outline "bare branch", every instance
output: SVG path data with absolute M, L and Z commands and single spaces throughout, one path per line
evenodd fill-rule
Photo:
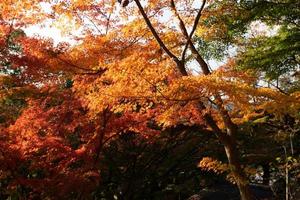
M 110 13 L 108 17 L 106 22 L 105 35 L 107 35 L 109 30 L 110 23 L 111 13 Z
M 91 22 L 91 23 L 94 27 L 99 33 L 101 35 L 102 34 L 100 29 L 99 28 L 92 19 L 88 16 L 84 14 L 82 14 L 83 16 L 82 18 L 79 13 L 76 11 L 75 12 L 75 13 L 80 20 L 83 21 L 84 21 L 83 17 L 84 17 Z

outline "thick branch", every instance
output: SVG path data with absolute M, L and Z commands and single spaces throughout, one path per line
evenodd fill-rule
M 210 71 L 207 64 L 201 56 L 195 47 L 191 40 L 192 37 L 196 29 L 200 19 L 202 11 L 203 11 L 206 0 L 203 0 L 201 7 L 196 17 L 191 31 L 189 35 L 186 28 L 186 27 L 177 10 L 175 5 L 174 0 L 171 0 L 171 4 L 170 5 L 175 15 L 179 21 L 180 28 L 182 33 L 186 38 L 187 39 L 186 44 L 182 53 L 182 60 L 184 61 L 187 48 L 190 47 L 191 50 L 193 54 L 196 58 L 196 60 L 201 67 L 203 74 L 207 75 L 210 74 Z M 236 131 L 236 127 L 235 125 L 232 121 L 226 109 L 224 108 L 222 99 L 221 98 L 217 93 L 216 98 L 216 103 L 218 106 L 220 113 L 225 124 L 227 128 L 229 135 L 234 135 Z
M 246 200 L 253 199 L 249 188 L 248 183 L 242 168 L 239 161 L 239 153 L 237 148 L 237 144 L 234 136 L 237 132 L 236 125 L 232 122 L 231 118 L 226 109 L 220 95 L 216 93 L 216 104 L 217 104 L 224 123 L 227 129 L 227 134 L 221 130 L 211 114 L 207 113 L 203 114 L 203 117 L 208 126 L 210 127 L 222 143 L 223 143 L 230 166 L 232 166 L 232 171 L 240 191 L 241 199 Z M 143 9 L 139 1 L 140 0 L 135 0 L 136 3 L 148 27 L 157 41 L 161 47 L 176 63 L 181 72 L 182 76 L 187 76 L 187 74 L 184 65 L 184 61 L 186 50 L 189 47 L 196 60 L 201 67 L 204 75 L 211 74 L 207 64 L 201 56 L 192 42 L 191 39 L 195 31 L 200 19 L 202 11 L 204 7 L 206 1 L 204 0 L 202 5 L 196 17 L 191 33 L 189 35 L 183 21 L 177 11 L 173 0 L 171 0 L 171 6 L 180 23 L 180 28 L 187 41 L 183 51 L 183 57 L 181 61 L 173 54 L 169 50 L 162 41 L 153 27 L 149 19 Z M 198 104 L 199 110 L 202 111 L 206 109 L 206 107 L 203 102 L 199 101 Z
M 169 50 L 161 39 L 156 31 L 153 26 L 143 8 L 139 0 L 135 0 L 136 3 L 141 14 L 142 14 L 143 18 L 151 32 L 154 37 L 159 45 L 166 53 L 170 58 L 172 58 L 177 65 L 177 66 L 180 71 L 184 76 L 188 75 L 185 68 L 184 64 Z
M 106 127 L 109 120 L 110 115 L 109 112 L 108 108 L 107 108 L 102 112 L 102 116 L 100 120 L 100 124 L 97 131 L 96 144 L 97 142 L 98 146 L 96 146 L 95 153 L 95 164 L 98 160 L 103 147 L 105 135 L 106 133 Z
M 189 45 L 190 42 L 191 44 L 191 40 L 194 33 L 196 29 L 203 11 L 206 1 L 207 0 L 203 0 L 202 4 L 195 19 L 192 29 L 187 39 L 187 41 L 182 54 L 182 59 L 184 59 L 187 49 Z
M 190 34 L 188 34 L 186 27 L 183 21 L 178 13 L 173 0 L 171 0 L 171 4 L 170 5 L 172 10 L 179 21 L 180 28 L 182 33 L 186 39 L 187 40 L 186 44 L 182 53 L 182 59 L 180 60 L 184 61 L 185 59 L 185 55 L 188 47 L 190 47 L 190 49 L 196 60 L 200 66 L 202 70 L 203 74 L 208 75 L 206 74 L 210 74 L 210 72 L 209 68 L 207 64 L 199 53 L 194 45 L 191 40 L 192 37 L 196 29 L 200 19 L 202 11 L 203 11 L 206 0 L 204 0 L 200 9 L 198 12 L 197 16 L 196 16 L 192 30 Z

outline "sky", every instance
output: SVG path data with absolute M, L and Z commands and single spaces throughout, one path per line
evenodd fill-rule
M 55 44 L 57 44 L 60 42 L 75 42 L 75 40 L 73 40 L 68 36 L 63 35 L 62 31 L 55 27 L 56 26 L 51 26 L 51 22 L 49 21 L 50 22 L 45 22 L 43 25 L 43 27 L 39 26 L 31 26 L 25 29 L 25 33 L 29 36 L 39 36 L 51 38 L 53 39 Z M 42 6 L 43 11 L 50 14 L 52 10 L 51 9 L 51 4 L 49 3 L 41 3 L 41 8 Z M 164 16 L 160 19 L 163 21 L 167 22 L 171 16 L 171 13 L 169 12 L 165 12 Z M 202 2 L 197 0 L 195 1 L 193 1 L 193 7 L 198 8 L 200 7 Z
M 61 42 L 67 42 L 71 44 L 75 44 L 75 42 L 77 42 L 68 35 L 64 35 L 62 31 L 58 28 L 52 25 L 51 21 L 46 21 L 42 26 L 34 25 L 27 28 L 25 30 L 26 35 L 31 36 L 39 36 L 47 38 L 52 38 L 54 43 L 54 45 L 56 45 Z M 249 33 L 248 31 L 249 36 L 258 34 L 273 35 L 277 32 L 278 28 L 279 27 L 274 27 L 270 29 L 267 25 L 261 23 L 261 22 L 258 21 L 253 23 L 249 26 Z M 218 68 L 221 65 L 225 64 L 226 60 L 220 62 L 213 60 L 208 61 L 208 62 L 211 68 L 214 69 Z M 49 13 L 51 12 L 51 8 L 50 4 L 44 3 L 42 3 L 42 8 L 43 6 L 44 11 Z M 172 17 L 171 16 L 171 14 L 166 12 L 162 19 L 160 20 L 164 21 L 168 21 L 168 18 Z M 201 5 L 201 1 L 194 1 L 194 5 L 193 6 L 198 9 Z M 75 31 L 75 35 L 80 36 L 80 30 L 76 30 L 78 31 Z M 199 70 L 196 66 L 191 68 L 196 72 Z M 232 49 L 230 54 L 234 55 L 236 51 L 236 50 Z M 193 62 L 191 65 L 194 66 Z
M 68 42 L 73 43 L 76 41 L 69 37 L 70 36 L 63 35 L 61 30 L 54 26 L 53 26 L 51 21 L 45 21 L 42 26 L 38 25 L 33 25 L 28 27 L 24 30 L 27 36 L 39 36 L 47 38 L 52 38 L 54 42 L 55 45 L 61 42 Z M 42 10 L 45 12 L 49 14 L 50 14 L 52 10 L 51 8 L 51 4 L 42 2 L 41 4 L 40 2 Z
M 59 43 L 60 42 L 72 42 L 72 41 L 69 37 L 65 36 L 62 35 L 61 30 L 58 29 L 54 27 L 50 27 L 50 25 L 49 25 L 45 27 L 33 26 L 31 26 L 25 29 L 25 31 L 26 35 L 31 36 L 37 36 L 48 37 L 53 39 L 55 44 Z

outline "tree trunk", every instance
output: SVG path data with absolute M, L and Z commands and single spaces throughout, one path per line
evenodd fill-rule
M 221 98 L 219 94 L 217 94 L 218 104 L 221 114 L 227 129 L 227 134 L 222 132 L 214 120 L 212 116 L 208 114 L 204 114 L 204 118 L 206 122 L 212 129 L 224 145 L 227 157 L 236 182 L 239 189 L 242 200 L 249 200 L 253 199 L 250 190 L 249 185 L 246 178 L 243 170 L 240 165 L 239 159 L 239 155 L 235 140 L 235 134 L 237 131 L 235 124 L 231 120 L 225 108 L 223 108 L 223 103 Z M 201 15 L 201 13 L 204 7 L 205 1 L 204 1 L 195 20 L 194 26 L 192 31 L 189 35 L 183 21 L 181 19 L 177 12 L 174 1 L 171 1 L 171 5 L 174 10 L 176 15 L 180 22 L 180 27 L 183 34 L 187 40 L 187 45 L 189 46 L 192 53 L 194 55 L 202 70 L 204 75 L 210 74 L 210 71 L 208 65 L 199 53 L 191 40 L 194 30 L 195 30 Z M 183 52 L 183 56 L 181 60 L 169 50 L 165 44 L 161 39 L 156 31 L 147 15 L 142 6 L 139 0 L 134 0 L 149 29 L 159 45 L 170 58 L 174 60 L 182 76 L 188 76 L 185 66 L 185 60 L 184 58 L 185 52 Z M 206 106 L 200 100 L 199 105 L 200 111 L 206 109 Z
M 265 185 L 269 185 L 270 181 L 270 167 L 269 163 L 264 163 L 262 164 L 263 170 L 263 184 Z
M 241 200 L 250 200 L 254 199 L 253 194 L 250 189 L 248 181 L 242 168 L 240 164 L 239 156 L 240 157 L 235 137 L 237 131 L 236 127 L 228 128 L 227 133 L 222 132 L 213 119 L 210 115 L 206 114 L 204 118 L 207 123 L 212 129 L 213 130 L 220 141 L 224 146 L 224 147 L 230 168 L 230 170 L 232 173 L 239 190 L 241 198 Z M 199 109 L 203 109 L 204 105 L 201 103 L 199 103 Z
M 241 199 L 242 200 L 250 200 L 254 199 L 250 190 L 249 184 L 246 177 L 244 172 L 240 165 L 238 149 L 237 148 L 236 143 L 233 138 L 229 136 L 227 141 L 223 143 L 230 167 L 231 172 L 232 172 L 240 193 Z

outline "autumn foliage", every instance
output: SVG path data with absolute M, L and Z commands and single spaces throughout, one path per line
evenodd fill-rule
M 40 0 L 30 1 L 0 1 L 0 163 L 0 198 L 31 199 L 92 199 L 96 198 L 121 199 L 137 199 L 146 197 L 131 192 L 140 186 L 146 194 L 154 194 L 149 199 L 178 199 L 167 191 L 176 191 L 176 185 L 191 179 L 187 174 L 189 169 L 199 179 L 207 180 L 206 174 L 213 172 L 223 181 L 227 180 L 238 187 L 241 199 L 248 200 L 256 198 L 255 192 L 250 189 L 259 165 L 264 167 L 263 183 L 268 185 L 271 180 L 270 165 L 279 174 L 285 177 L 287 198 L 291 199 L 296 195 L 289 180 L 296 182 L 299 178 L 299 146 L 294 140 L 299 134 L 300 93 L 298 89 L 299 81 L 299 51 L 295 42 L 299 32 L 297 9 L 292 4 L 300 4 L 293 1 L 272 2 L 209 1 L 153 0 L 149 1 L 81 0 L 60 1 Z M 54 40 L 37 35 L 28 37 L 26 31 L 36 25 L 40 29 L 50 26 L 58 27 L 71 42 L 58 43 Z M 265 25 L 265 31 L 277 27 L 278 32 L 251 34 L 253 22 Z M 267 142 L 270 147 L 257 152 L 256 147 Z M 179 194 L 189 195 L 183 188 L 177 188 Z M 292 11 L 288 14 L 280 4 L 285 4 Z M 185 156 L 192 163 L 183 166 Z M 267 55 L 277 56 L 273 63 Z M 194 184 L 189 182 L 193 188 L 201 183 Z M 277 149 L 283 147 L 284 151 Z

